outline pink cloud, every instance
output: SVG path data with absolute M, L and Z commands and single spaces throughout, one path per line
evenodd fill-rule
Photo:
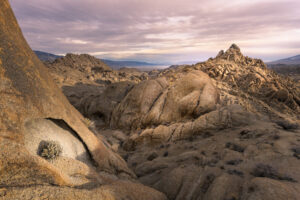
M 299 0 L 282 1 L 266 0 L 254 1 L 238 0 L 229 1 L 221 0 L 202 1 L 196 0 L 142 0 L 87 0 L 83 1 L 63 0 L 42 1 L 38 0 L 10 0 L 11 3 L 26 38 L 33 49 L 41 50 L 60 54 L 69 52 L 88 53 L 102 52 L 101 56 L 108 58 L 136 59 L 140 60 L 174 62 L 186 60 L 202 60 L 214 55 L 218 50 L 226 48 L 233 42 L 238 43 L 245 53 L 268 60 L 275 59 L 284 55 L 292 55 L 300 52 L 300 15 L 298 11 L 300 4 Z

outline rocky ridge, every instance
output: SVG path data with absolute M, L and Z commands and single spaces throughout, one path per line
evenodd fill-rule
M 211 77 L 219 91 L 222 105 L 239 104 L 249 111 L 266 115 L 275 120 L 288 118 L 297 121 L 299 120 L 299 108 L 300 102 L 299 95 L 300 91 L 296 82 L 289 78 L 282 77 L 266 67 L 266 66 L 260 59 L 253 59 L 243 55 L 240 50 L 236 45 L 232 45 L 226 52 L 220 51 L 216 58 L 191 66 L 181 68 L 175 71 L 168 69 L 160 73 L 160 76 L 167 76 L 172 81 L 176 79 L 176 75 L 181 72 L 187 71 L 200 70 L 206 73 Z
M 143 80 L 147 79 L 147 74 L 137 71 L 133 73 L 129 73 L 126 69 L 116 70 L 112 69 L 99 59 L 94 57 L 87 54 L 81 54 L 79 55 L 70 53 L 65 56 L 57 59 L 51 62 L 48 61 L 44 63 L 50 71 L 54 79 L 59 86 L 73 85 L 77 83 L 82 83 L 86 84 L 99 85 L 129 80 L 133 82 L 137 83 Z

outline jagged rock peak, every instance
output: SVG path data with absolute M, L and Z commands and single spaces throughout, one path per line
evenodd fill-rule
M 244 57 L 242 53 L 241 52 L 240 48 L 235 44 L 232 44 L 229 49 L 225 52 L 225 54 L 230 55 L 232 54 Z
M 229 49 L 234 49 L 240 51 L 240 49 L 237 45 L 233 43 L 230 47 Z
M 220 50 L 216 57 L 220 57 L 220 56 L 224 55 L 224 50 Z
M 230 61 L 239 62 L 243 62 L 245 59 L 244 55 L 241 53 L 240 49 L 236 44 L 232 44 L 229 49 L 225 52 L 222 50 L 220 51 L 216 57 L 216 59 L 221 59 Z

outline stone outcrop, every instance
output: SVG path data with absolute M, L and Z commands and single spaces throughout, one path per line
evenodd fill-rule
M 209 75 L 220 96 L 220 100 L 216 104 L 216 109 L 194 118 L 168 124 L 160 124 L 137 131 L 131 131 L 131 136 L 123 144 L 119 150 L 130 166 L 138 176 L 140 181 L 165 193 L 169 199 L 284 199 L 298 199 L 298 194 L 300 190 L 299 181 L 299 174 L 296 170 L 299 166 L 299 122 L 299 103 L 300 91 L 292 80 L 283 78 L 267 68 L 261 60 L 244 57 L 237 45 L 232 45 L 226 52 L 222 51 L 216 57 L 205 62 L 190 66 L 180 66 L 161 71 L 157 76 L 169 83 L 176 83 L 182 74 L 190 73 L 194 74 L 201 70 Z M 108 137 L 112 143 L 112 139 Z
M 189 139 L 199 135 L 205 135 L 220 129 L 226 129 L 235 127 L 239 127 L 255 123 L 257 119 L 255 115 L 244 111 L 241 106 L 235 105 L 230 105 L 232 106 L 223 107 L 217 110 L 201 116 L 194 120 L 180 123 L 174 123 L 168 126 L 166 125 L 160 125 L 154 128 L 150 128 L 143 130 L 137 138 L 135 134 L 130 138 L 137 144 L 149 144 L 162 143 L 187 139 Z M 132 142 L 131 140 L 128 142 Z
M 122 199 L 126 198 L 135 199 L 165 199 L 164 195 L 152 189 L 132 181 L 135 177 L 134 173 L 128 168 L 126 162 L 117 154 L 113 152 L 105 140 L 97 138 L 87 127 L 82 116 L 69 102 L 50 77 L 47 69 L 30 49 L 23 36 L 7 0 L 2 0 L 0 6 L 0 115 L 0 198 L 9 199 L 36 199 L 42 197 L 48 199 Z M 51 160 L 47 160 L 39 155 L 42 143 L 48 142 L 53 140 L 60 146 L 61 152 L 57 153 L 58 158 Z
M 102 72 L 112 71 L 112 69 L 104 63 L 101 60 L 87 54 L 82 54 L 78 55 L 69 53 L 65 56 L 61 58 L 55 59 L 51 64 L 52 67 L 58 67 L 62 69 L 60 70 L 64 70 L 67 68 L 71 68 L 74 70 L 84 71 L 89 72 L 93 71 Z
M 221 97 L 230 101 L 232 96 L 235 96 L 235 100 L 237 101 L 248 110 L 252 112 L 255 112 L 270 116 L 274 120 L 282 118 L 291 118 L 295 120 L 299 120 L 300 104 L 300 91 L 295 82 L 289 78 L 282 77 L 266 67 L 266 66 L 260 59 L 253 59 L 243 55 L 240 50 L 236 45 L 232 45 L 226 52 L 206 62 L 197 64 L 193 69 L 199 69 L 205 72 L 215 80 L 221 92 Z
M 114 110 L 112 115 L 112 119 L 110 123 L 111 127 L 119 127 L 125 129 L 135 129 L 141 127 L 148 127 L 152 125 L 168 124 L 194 118 L 214 110 L 218 101 L 218 93 L 207 75 L 201 72 L 191 73 L 182 74 L 178 80 L 172 84 L 168 83 L 165 78 L 160 78 L 143 82 L 135 86 L 126 96 Z
M 70 53 L 65 56 L 57 59 L 51 62 L 46 62 L 44 63 L 49 70 L 55 81 L 60 87 L 65 86 L 71 86 L 77 83 L 90 84 L 99 86 L 122 81 L 128 81 L 136 83 L 148 79 L 148 75 L 146 73 L 135 70 L 129 69 L 124 68 L 117 71 L 112 69 L 99 59 L 95 57 L 91 56 L 87 54 L 81 54 L 79 55 Z

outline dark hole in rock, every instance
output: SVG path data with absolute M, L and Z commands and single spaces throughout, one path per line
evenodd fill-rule
M 156 152 L 152 152 L 147 158 L 148 161 L 151 161 L 158 157 L 158 154 Z
M 105 124 L 107 118 L 103 113 L 99 112 L 96 112 L 92 114 L 90 118 L 95 122 L 96 122 L 96 126 L 98 127 L 102 127 L 106 125 Z

